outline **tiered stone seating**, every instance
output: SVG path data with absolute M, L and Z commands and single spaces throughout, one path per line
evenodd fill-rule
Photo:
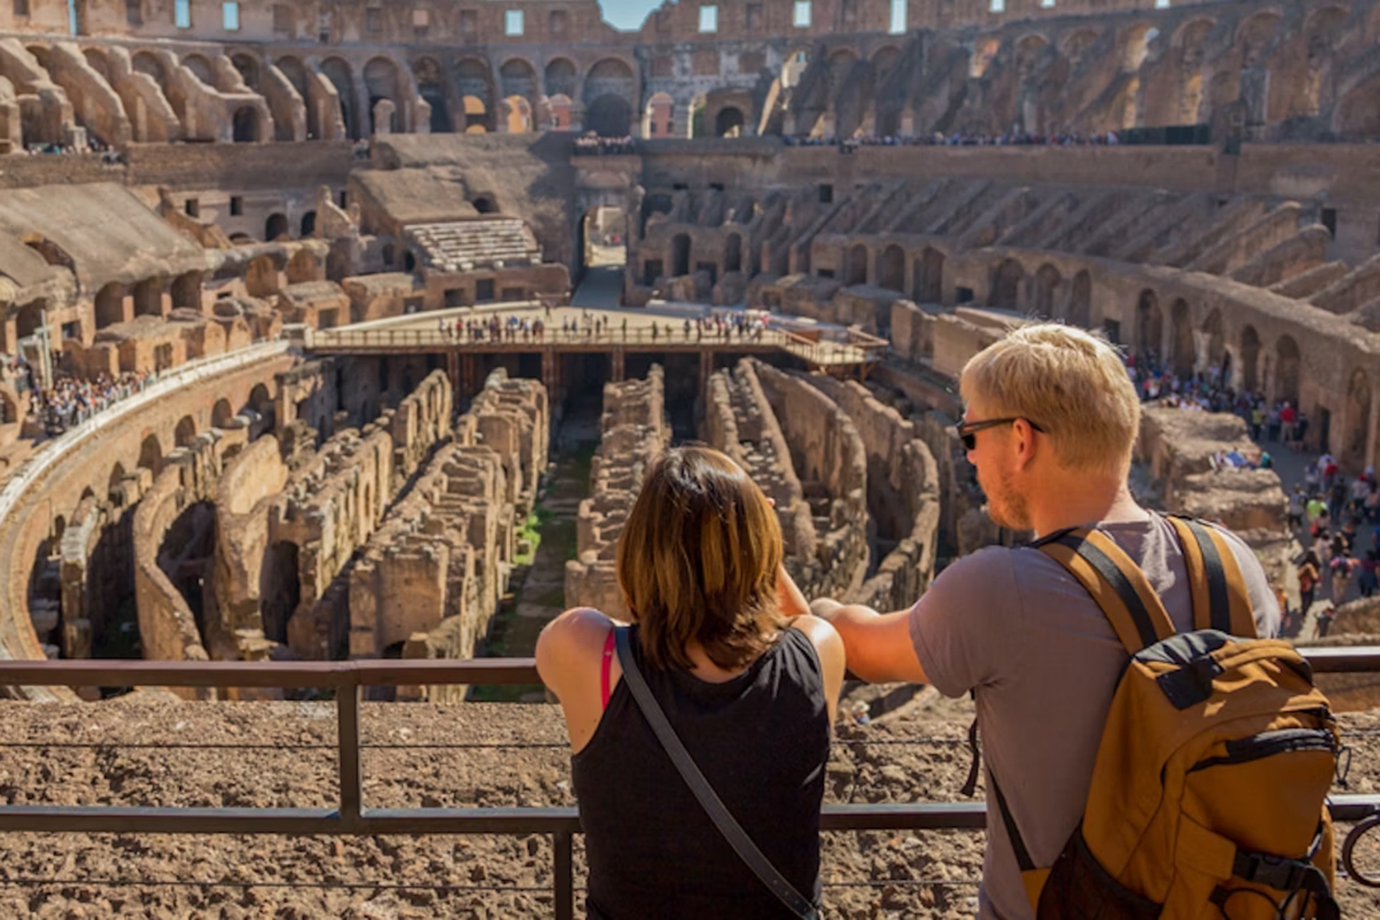
M 539 248 L 533 235 L 521 219 L 511 218 L 477 220 L 413 225 L 406 229 L 408 237 L 424 255 L 424 264 L 441 271 L 458 272 L 481 268 L 497 268 L 538 264 L 541 260 Z

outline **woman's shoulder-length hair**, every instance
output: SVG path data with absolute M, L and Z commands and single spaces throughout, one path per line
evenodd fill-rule
M 784 624 L 776 594 L 776 573 L 782 558 L 782 537 L 776 513 L 760 489 L 731 458 L 706 446 L 668 449 L 648 470 L 636 501 L 624 525 L 617 550 L 617 576 L 633 621 L 638 622 L 642 651 L 652 666 L 663 669 L 694 667 L 685 647 L 697 641 L 711 661 L 724 669 L 735 669 L 753 660 L 774 641 L 774 635 Z

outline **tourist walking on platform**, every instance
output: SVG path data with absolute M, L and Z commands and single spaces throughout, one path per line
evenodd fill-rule
M 819 821 L 832 724 L 844 672 L 843 645 L 830 625 L 809 615 L 805 600 L 782 566 L 782 537 L 774 508 L 755 483 L 728 457 L 707 447 L 670 449 L 651 468 L 623 528 L 616 557 L 617 579 L 633 625 L 623 626 L 591 607 L 570 609 L 544 628 L 536 650 L 538 671 L 563 708 L 572 748 L 572 778 L 581 813 L 588 864 L 588 915 L 596 920 L 732 918 L 786 918 L 798 916 L 740 857 L 687 784 L 686 775 L 698 771 L 785 885 L 806 909 L 820 900 Z M 682 744 L 692 765 L 674 762 L 667 745 Z
M 866 681 L 924 681 L 954 699 L 974 692 L 987 774 L 987 844 L 977 912 L 981 919 L 1025 920 L 1035 915 L 1021 872 L 1039 873 L 1075 846 L 1103 731 L 1118 680 L 1127 667 L 1128 647 L 1091 594 L 1060 563 L 1037 547 L 990 546 L 951 562 L 910 609 L 887 613 L 821 599 L 812 608 L 835 626 L 846 644 L 849 670 Z M 970 359 L 960 377 L 965 419 L 956 428 L 997 524 L 1069 547 L 1085 543 L 1117 549 L 1135 563 L 1179 632 L 1195 628 L 1185 553 L 1172 520 L 1138 506 L 1126 482 L 1140 421 L 1140 401 L 1115 349 L 1095 334 L 1058 324 L 1031 324 L 1013 332 Z M 1245 593 L 1240 612 L 1263 637 L 1276 634 L 1280 609 L 1259 561 L 1247 545 L 1223 529 L 1202 527 L 1231 563 Z

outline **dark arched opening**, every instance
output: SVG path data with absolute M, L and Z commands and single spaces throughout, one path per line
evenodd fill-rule
M 1006 259 L 999 264 L 994 272 L 989 300 L 989 306 L 1012 310 L 1019 309 L 1019 285 L 1024 278 L 1024 270 L 1020 263 L 1013 259 Z
M 869 254 L 866 245 L 860 243 L 855 245 L 848 251 L 847 268 L 845 279 L 845 285 L 859 285 L 866 284 L 868 279 L 868 266 Z
M 259 589 L 260 607 L 265 638 L 280 643 L 286 643 L 288 624 L 301 599 L 301 593 L 298 546 L 288 541 L 279 541 L 268 547 L 261 570 Z
M 234 112 L 232 119 L 232 136 L 234 142 L 256 142 L 260 140 L 259 112 L 254 107 L 241 107 Z
M 274 213 L 266 220 L 264 240 L 270 242 L 289 235 L 289 225 L 288 218 L 283 213 Z

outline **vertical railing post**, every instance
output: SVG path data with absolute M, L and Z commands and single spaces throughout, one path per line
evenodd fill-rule
M 356 679 L 356 674 L 352 672 L 347 679 L 337 686 L 336 698 L 338 721 L 338 753 L 340 800 L 340 816 L 343 823 L 350 824 L 360 818 L 362 803 L 362 779 L 360 765 L 360 689 Z
M 553 834 L 553 877 L 556 920 L 573 920 L 574 914 L 573 843 L 573 835 L 568 831 L 558 831 Z

